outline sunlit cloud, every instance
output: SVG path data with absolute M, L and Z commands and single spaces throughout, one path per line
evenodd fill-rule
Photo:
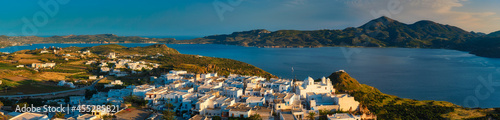
M 457 10 L 458 8 L 467 7 L 471 7 L 464 4 L 463 2 L 475 2 L 477 1 L 455 0 L 401 0 L 401 7 L 404 8 L 402 12 L 395 14 L 391 14 L 391 18 L 407 23 L 412 23 L 421 20 L 431 20 L 439 23 L 451 25 L 459 27 L 467 31 L 474 31 L 483 32 L 487 33 L 495 31 L 500 30 L 500 26 L 499 22 L 500 16 L 496 12 L 490 11 L 476 11 L 474 12 Z M 383 10 L 388 9 L 388 3 L 395 0 L 380 0 L 376 2 L 370 1 L 364 2 L 354 6 L 359 9 L 365 11 L 372 11 Z

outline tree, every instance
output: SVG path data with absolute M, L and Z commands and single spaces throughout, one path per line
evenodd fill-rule
M 252 115 L 247 119 L 252 120 L 262 120 L 261 116 L 258 114 L 254 114 Z
M 168 102 L 168 103 L 165 104 L 165 106 L 166 108 L 171 110 L 171 109 L 175 108 L 173 106 L 173 104 L 172 104 Z
M 175 113 L 171 110 L 165 110 L 164 112 L 163 110 L 163 115 L 162 119 L 165 120 L 177 120 L 175 116 Z
M 111 120 L 116 117 L 112 115 L 105 115 L 101 117 L 105 120 Z
M 317 113 L 313 112 L 309 112 L 307 118 L 310 120 L 315 120 L 315 114 Z
M 212 117 L 212 120 L 221 120 L 221 117 L 219 116 L 216 116 Z
M 57 112 L 54 116 L 54 118 L 65 118 L 65 116 L 66 114 L 61 112 Z
M 25 107 L 29 107 L 29 104 L 26 102 L 21 102 L 23 103 L 18 103 L 11 107 L 14 109 L 18 107 L 21 109 Z

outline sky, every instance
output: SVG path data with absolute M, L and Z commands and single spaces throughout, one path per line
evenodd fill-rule
M 488 33 L 500 30 L 500 0 L 494 0 L 139 0 L 4 0 L 0 0 L 0 35 L 17 36 L 29 36 L 33 35 L 40 36 L 63 35 L 102 34 L 109 33 L 121 36 L 203 36 L 217 34 L 229 34 L 236 31 L 243 31 L 256 29 L 279 30 L 289 29 L 298 30 L 341 29 L 348 27 L 357 27 L 371 20 L 382 16 L 386 16 L 404 23 L 410 24 L 422 20 L 430 20 L 440 23 L 459 27 L 467 31 L 471 31 Z

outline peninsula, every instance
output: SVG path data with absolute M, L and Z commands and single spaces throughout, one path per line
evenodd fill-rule
M 460 28 L 454 26 L 441 24 L 428 20 L 424 20 L 409 24 L 403 23 L 384 16 L 382 17 L 372 20 L 358 27 L 351 27 L 341 30 L 314 30 L 310 31 L 290 30 L 269 31 L 264 29 L 236 32 L 230 34 L 218 35 L 214 35 L 188 40 L 176 40 L 172 38 L 148 38 L 133 36 L 118 36 L 113 34 L 83 35 L 56 36 L 48 37 L 24 36 L 0 36 L 0 47 L 32 44 L 41 43 L 156 43 L 179 44 L 219 44 L 276 48 L 301 47 L 333 47 L 337 46 L 344 47 L 387 47 L 420 48 L 451 49 L 456 50 L 465 51 L 478 56 L 500 58 L 500 52 L 495 52 L 500 50 L 500 31 L 488 34 L 466 31 Z

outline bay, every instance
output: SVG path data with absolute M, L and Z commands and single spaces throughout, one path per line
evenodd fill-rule
M 246 47 L 227 45 L 201 44 L 167 44 L 167 46 L 175 49 L 184 54 L 189 54 L 234 59 L 254 65 L 277 76 L 284 78 L 296 78 L 301 80 L 309 76 L 316 78 L 330 75 L 333 71 L 344 70 L 361 83 L 369 85 L 374 87 L 385 93 L 405 98 L 421 100 L 431 100 L 448 101 L 460 105 L 468 107 L 481 107 L 485 108 L 500 107 L 500 87 L 492 83 L 500 83 L 500 59 L 480 57 L 456 50 L 434 49 L 394 48 L 355 48 L 333 47 L 311 48 L 266 48 Z M 72 46 L 83 47 L 97 46 L 102 44 L 34 44 L 31 46 L 17 46 L 4 48 L 0 49 L 0 52 L 12 52 L 27 49 L 31 49 L 55 46 L 56 47 L 68 47 Z M 119 44 L 128 47 L 145 46 L 153 44 L 131 43 Z M 486 88 L 490 85 L 492 89 Z M 491 80 L 488 79 L 491 74 Z M 294 70 L 292 74 L 292 66 Z

